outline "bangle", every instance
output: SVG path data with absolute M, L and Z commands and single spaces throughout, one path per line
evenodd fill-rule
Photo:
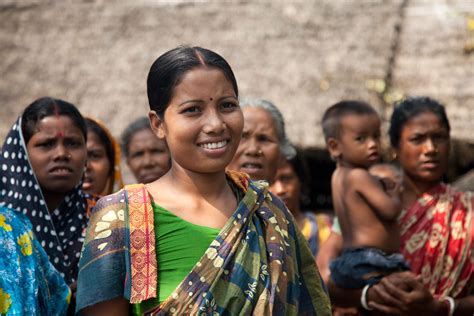
M 444 296 L 444 301 L 448 302 L 449 307 L 449 311 L 448 315 L 451 316 L 453 316 L 456 306 L 454 298 L 450 297 L 451 296 L 446 296 L 445 298 Z
M 374 310 L 368 306 L 367 297 L 367 293 L 369 289 L 371 286 L 372 285 L 369 284 L 365 285 L 362 291 L 360 299 L 361 306 L 366 310 Z

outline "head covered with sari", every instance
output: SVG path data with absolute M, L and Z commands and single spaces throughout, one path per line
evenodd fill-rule
M 50 260 L 68 283 L 74 282 L 78 271 L 77 267 L 84 237 L 87 220 L 86 212 L 88 208 L 87 197 L 83 194 L 80 181 L 67 193 L 57 207 L 53 209 L 48 209 L 44 194 L 31 163 L 29 156 L 22 126 L 25 126 L 24 116 L 18 118 L 10 130 L 2 147 L 0 158 L 0 205 L 13 209 L 26 215 L 32 224 L 33 230 L 41 245 L 45 250 Z M 79 119 L 83 118 L 73 105 L 63 101 L 49 98 L 43 98 L 34 102 L 40 109 L 46 104 L 59 104 L 56 108 L 58 115 L 74 115 Z M 75 114 L 68 114 L 70 110 Z M 85 138 L 85 124 L 83 129 Z M 63 103 L 69 104 L 65 107 Z
M 108 195 L 122 188 L 123 187 L 123 183 L 120 165 L 121 163 L 121 151 L 119 143 L 115 139 L 102 121 L 87 116 L 85 119 L 88 132 L 89 135 L 94 134 L 99 142 L 98 146 L 102 145 L 105 152 L 105 156 L 109 169 L 106 176 L 104 188 L 99 192 L 89 192 L 101 196 Z M 96 153 L 88 154 L 88 161 L 89 163 L 86 169 L 84 183 L 89 180 L 89 170 L 94 167 L 90 166 L 96 158 Z M 88 143 L 92 138 L 88 137 Z M 84 185 L 84 191 L 85 189 L 85 183 Z

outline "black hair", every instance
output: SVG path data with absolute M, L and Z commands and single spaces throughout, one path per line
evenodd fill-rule
M 21 127 L 24 140 L 26 145 L 36 131 L 36 126 L 39 121 L 46 117 L 56 115 L 61 115 L 68 116 L 80 130 L 84 136 L 84 139 L 87 140 L 87 131 L 85 122 L 83 117 L 77 108 L 71 103 L 62 100 L 49 97 L 45 97 L 38 99 L 26 107 L 22 115 Z
M 322 123 L 323 133 L 326 141 L 330 138 L 335 138 L 337 139 L 340 135 L 340 123 L 342 118 L 347 115 L 376 115 L 378 118 L 378 114 L 373 107 L 366 103 L 361 101 L 353 100 L 344 100 L 333 105 L 326 110 L 324 114 L 322 119 Z
M 110 138 L 108 133 L 104 129 L 104 128 L 95 121 L 89 118 L 85 118 L 86 127 L 88 132 L 91 132 L 98 136 L 99 140 L 103 145 L 106 151 L 106 155 L 110 165 L 109 176 L 113 175 L 115 170 L 115 155 L 114 146 Z
M 129 148 L 130 142 L 133 136 L 138 132 L 143 130 L 148 129 L 151 131 L 151 128 L 148 117 L 143 116 L 137 119 L 127 126 L 124 130 L 121 135 L 121 147 L 123 154 L 124 152 L 125 157 L 128 157 L 129 153 Z
M 310 189 L 312 185 L 311 180 L 309 167 L 301 151 L 297 150 L 296 149 L 296 153 L 293 158 L 286 160 L 290 165 L 293 169 L 300 183 L 300 202 L 302 206 L 307 207 L 310 205 Z
M 391 145 L 396 149 L 399 145 L 402 130 L 406 123 L 412 118 L 422 113 L 430 112 L 436 115 L 440 121 L 447 129 L 450 133 L 450 124 L 443 105 L 437 101 L 428 97 L 411 97 L 399 102 L 395 107 L 391 117 L 389 130 L 389 134 Z
M 155 111 L 161 119 L 173 95 L 174 89 L 179 83 L 185 73 L 197 67 L 206 67 L 215 68 L 221 70 L 232 85 L 237 98 L 238 96 L 238 86 L 233 72 L 230 66 L 224 58 L 218 54 L 210 50 L 201 47 L 179 46 L 163 54 L 155 60 L 150 69 L 147 80 L 147 91 L 150 109 Z

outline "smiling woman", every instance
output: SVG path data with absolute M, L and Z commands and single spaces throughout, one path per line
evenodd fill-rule
M 78 284 L 78 311 L 85 315 L 128 315 L 130 309 L 136 315 L 176 314 L 180 315 L 213 314 L 248 315 L 287 314 L 330 315 L 329 302 L 308 246 L 304 241 L 292 217 L 279 199 L 269 193 L 267 183 L 250 181 L 246 174 L 225 171 L 239 145 L 244 122 L 238 99 L 237 83 L 229 65 L 219 54 L 200 47 L 178 47 L 160 56 L 151 67 L 148 77 L 149 116 L 153 133 L 168 144 L 171 160 L 171 169 L 159 179 L 146 185 L 134 185 L 100 200 L 92 215 L 82 256 Z

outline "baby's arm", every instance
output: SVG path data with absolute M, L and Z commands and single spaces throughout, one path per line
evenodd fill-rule
M 390 195 L 386 192 L 385 192 L 380 182 L 375 178 L 369 174 L 367 170 L 358 168 L 353 170 L 349 173 L 348 178 L 349 184 L 355 192 L 359 193 L 375 211 L 379 216 L 386 220 L 395 220 L 397 217 L 401 209 L 400 194 L 399 196 L 400 189 L 390 190 L 394 193 Z

